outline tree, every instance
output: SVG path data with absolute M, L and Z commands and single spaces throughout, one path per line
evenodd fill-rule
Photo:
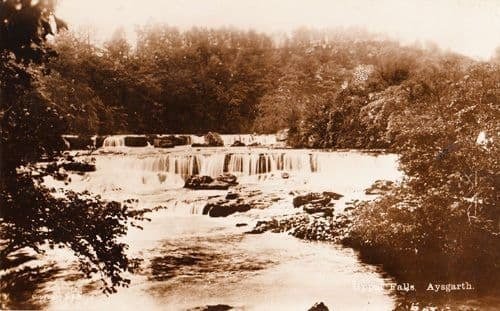
M 474 63 L 445 54 L 434 64 L 434 68 L 427 67 L 414 74 L 413 78 L 387 93 L 393 112 L 389 117 L 387 130 L 394 139 L 393 147 L 400 155 L 400 165 L 407 177 L 396 191 L 371 204 L 367 204 L 358 209 L 352 237 L 363 250 L 369 249 L 385 263 L 396 264 L 396 270 L 416 273 L 413 278 L 425 272 L 446 279 L 467 278 L 476 282 L 478 289 L 495 288 L 500 267 L 500 214 L 498 193 L 500 168 L 498 159 L 499 145 L 500 88 L 498 84 L 500 73 L 499 65 L 486 63 Z M 406 258 L 399 262 L 393 258 Z
M 132 215 L 124 205 L 114 202 L 104 202 L 87 194 L 66 193 L 64 199 L 56 199 L 49 190 L 42 186 L 41 178 L 57 170 L 57 166 L 49 165 L 45 168 L 35 168 L 32 164 L 43 159 L 48 160 L 58 155 L 62 144 L 60 135 L 66 131 L 66 122 L 56 106 L 39 85 L 40 76 L 49 73 L 46 66 L 48 59 L 57 55 L 45 43 L 46 37 L 54 32 L 51 26 L 52 20 L 60 28 L 65 27 L 64 23 L 54 16 L 54 1 L 24 1 L 9 0 L 0 2 L 0 61 L 1 139 L 0 202 L 1 214 L 0 249 L 1 268 L 7 268 L 16 263 L 15 255 L 18 250 L 26 247 L 43 253 L 43 245 L 56 246 L 66 246 L 73 250 L 80 261 L 82 271 L 88 276 L 99 273 L 103 282 L 103 290 L 108 293 L 116 291 L 116 286 L 127 286 L 129 282 L 122 274 L 133 267 L 134 261 L 128 258 L 125 252 L 127 245 L 118 242 L 117 238 L 125 234 L 131 219 L 142 219 L 138 214 Z

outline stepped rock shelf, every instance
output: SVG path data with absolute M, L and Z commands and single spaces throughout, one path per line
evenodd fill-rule
M 102 147 L 110 148 L 117 147 L 142 147 L 153 146 L 156 148 L 171 148 L 178 146 L 193 145 L 191 146 L 196 147 L 245 146 L 276 146 L 285 147 L 286 136 L 282 134 L 278 135 L 270 134 L 266 135 L 248 134 L 221 134 L 213 132 L 209 132 L 204 135 L 180 134 L 162 134 L 128 135 L 107 135 L 101 136 L 97 135 L 91 136 L 63 135 L 62 140 L 67 150 L 75 150 L 94 149 Z

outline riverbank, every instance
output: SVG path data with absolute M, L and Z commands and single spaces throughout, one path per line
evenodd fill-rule
M 362 262 L 383 267 L 383 271 L 395 279 L 394 283 L 385 285 L 392 291 L 396 298 L 398 308 L 450 308 L 454 310 L 493 310 L 500 302 L 498 294 L 500 293 L 497 274 L 493 272 L 488 275 L 488 271 L 494 271 L 494 267 L 480 267 L 464 258 L 455 258 L 439 252 L 431 254 L 419 254 L 417 249 L 404 249 L 406 240 L 394 238 L 391 243 L 384 243 L 384 230 L 379 228 L 380 241 L 373 240 L 362 230 L 377 230 L 369 221 L 373 221 L 368 212 L 384 215 L 384 211 L 380 205 L 384 200 L 383 194 L 394 195 L 395 185 L 387 187 L 388 183 L 377 181 L 366 192 L 383 196 L 377 200 L 349 202 L 345 209 L 333 215 L 324 212 L 318 205 L 312 214 L 310 210 L 305 208 L 299 213 L 289 216 L 277 217 L 257 222 L 256 226 L 247 233 L 258 234 L 265 232 L 279 233 L 283 232 L 300 239 L 310 241 L 318 241 L 339 244 L 357 251 Z M 381 285 L 368 282 L 358 285 L 367 290 L 376 290 Z M 391 224 L 378 223 L 377 226 L 386 226 L 391 230 Z M 324 208 L 332 203 L 321 202 Z

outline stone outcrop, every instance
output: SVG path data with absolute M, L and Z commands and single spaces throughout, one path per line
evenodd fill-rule
M 246 146 L 245 143 L 242 142 L 238 140 L 237 140 L 230 146 L 233 147 L 242 147 Z
M 59 165 L 67 171 L 84 172 L 92 172 L 96 170 L 96 168 L 95 164 L 83 162 L 75 161 L 64 161 Z
M 238 212 L 246 212 L 252 209 L 263 209 L 267 208 L 277 201 L 277 199 L 275 195 L 266 194 L 259 190 L 246 189 L 243 187 L 236 187 L 226 194 L 226 195 L 223 199 L 219 196 L 209 199 L 203 210 L 203 214 L 213 217 L 225 217 Z M 233 179 L 223 175 L 221 179 L 227 182 L 231 182 Z
M 217 181 L 226 183 L 230 185 L 238 185 L 237 178 L 235 175 L 228 173 L 224 173 L 216 178 Z
M 205 206 L 203 210 L 203 215 L 208 215 L 211 217 L 226 217 L 237 212 L 245 212 L 251 209 L 253 207 L 249 203 L 230 200 L 219 200 L 219 201 L 208 203 Z
M 238 185 L 236 176 L 229 174 L 224 174 L 215 178 L 215 179 L 209 176 L 191 175 L 185 182 L 184 187 L 189 189 L 200 190 L 227 190 L 231 186 Z
M 383 180 L 376 180 L 369 188 L 365 189 L 365 194 L 370 195 L 378 195 L 386 193 L 393 189 L 394 189 L 395 185 L 393 181 Z
M 228 194 L 227 192 L 225 199 L 228 200 L 236 199 L 240 196 L 239 195 L 238 193 L 230 192 Z
M 171 148 L 175 147 L 175 144 L 173 140 L 168 137 L 158 137 L 153 139 L 153 144 L 155 148 Z
M 329 204 L 325 206 L 320 204 L 306 204 L 302 207 L 305 212 L 309 214 L 322 213 L 326 216 L 332 216 L 334 212 L 334 204 L 332 203 L 327 203 Z
M 215 147 L 224 146 L 224 142 L 219 134 L 215 132 L 209 132 L 204 136 L 206 145 L 211 147 Z
M 144 147 L 148 145 L 148 141 L 146 137 L 144 136 L 128 136 L 124 137 L 124 142 L 125 146 L 130 147 Z
M 167 135 L 169 136 L 154 136 L 151 141 L 155 148 L 171 148 L 177 146 L 188 145 L 190 141 L 190 137 L 181 135 L 179 136 L 171 135 Z
M 331 200 L 337 200 L 341 198 L 343 196 L 334 192 L 328 192 L 324 191 L 326 192 L 320 193 L 313 192 L 303 195 L 296 196 L 293 200 L 293 205 L 295 208 L 308 204 L 325 206 L 331 202 Z
M 344 241 L 347 237 L 352 225 L 352 217 L 350 213 L 331 216 L 326 216 L 318 214 L 311 215 L 304 213 L 278 217 L 274 217 L 268 220 L 258 221 L 253 229 L 246 233 L 253 234 L 258 234 L 268 231 L 276 233 L 285 232 L 295 237 L 306 240 L 340 242 Z

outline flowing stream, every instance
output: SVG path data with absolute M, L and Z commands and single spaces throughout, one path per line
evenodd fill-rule
M 50 251 L 46 257 L 63 269 L 56 276 L 48 280 L 37 294 L 38 300 L 45 302 L 48 309 L 140 309 L 184 310 L 211 305 L 224 304 L 243 310 L 306 310 L 316 302 L 322 301 L 333 310 L 385 310 L 394 307 L 394 297 L 382 286 L 394 281 L 383 276 L 378 268 L 360 262 L 355 252 L 333 244 L 302 241 L 284 233 L 244 234 L 258 221 L 271 216 L 297 213 L 292 204 L 293 193 L 329 190 L 345 195 L 335 207 L 341 210 L 346 202 L 366 198 L 364 190 L 377 179 L 400 180 L 402 175 L 397 169 L 397 156 L 389 154 L 374 154 L 352 151 L 341 152 L 241 147 L 197 148 L 182 146 L 171 149 L 141 148 L 129 148 L 117 144 L 106 146 L 94 154 L 97 170 L 82 176 L 72 175 L 71 189 L 99 194 L 105 199 L 121 201 L 130 198 L 139 199 L 136 208 L 163 206 L 160 210 L 150 213 L 151 222 L 145 222 L 143 231 L 132 227 L 123 241 L 131 245 L 128 251 L 131 256 L 143 259 L 140 270 L 131 276 L 131 287 L 119 289 L 118 293 L 108 297 L 100 292 L 98 281 L 80 278 L 75 261 L 67 249 Z M 247 193 L 259 192 L 262 197 L 272 198 L 272 205 L 264 209 L 256 209 L 222 218 L 211 218 L 201 212 L 208 198 L 227 195 L 227 190 L 189 190 L 183 188 L 185 178 L 193 173 L 215 177 L 226 171 L 238 176 L 239 186 L 229 191 Z M 47 180 L 51 187 L 65 187 L 60 182 Z

